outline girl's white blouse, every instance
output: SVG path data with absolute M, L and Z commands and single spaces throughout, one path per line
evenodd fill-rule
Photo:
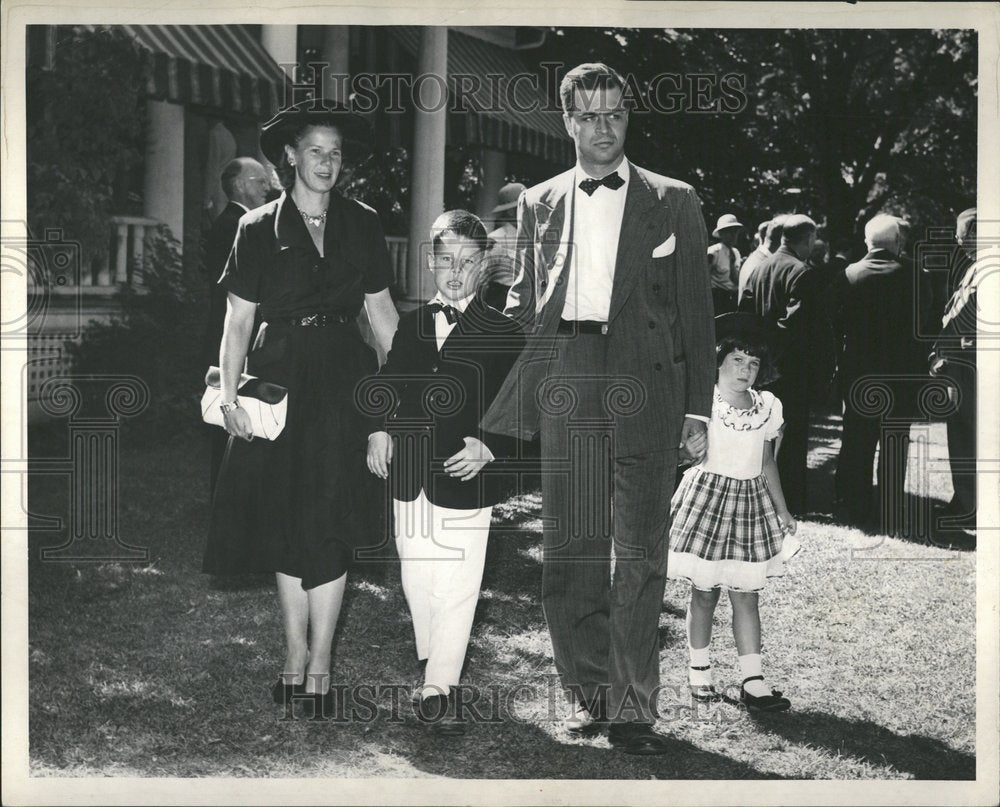
M 708 448 L 706 456 L 699 466 L 705 471 L 737 479 L 751 479 L 761 475 L 764 442 L 777 438 L 783 424 L 781 401 L 768 391 L 749 390 L 753 402 L 748 410 L 736 408 L 724 402 L 716 385 L 714 392 L 712 415 L 708 427 Z

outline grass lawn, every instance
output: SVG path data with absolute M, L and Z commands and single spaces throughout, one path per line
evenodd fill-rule
M 371 562 L 352 574 L 334 655 L 335 681 L 383 686 L 369 695 L 378 711 L 354 699 L 364 720 L 314 722 L 271 705 L 268 691 L 283 659 L 283 642 L 271 577 L 213 580 L 199 572 L 208 509 L 206 440 L 199 434 L 178 434 L 154 447 L 122 448 L 118 529 L 124 541 L 150 548 L 149 565 L 41 562 L 39 548 L 63 543 L 65 533 L 36 530 L 30 537 L 30 759 L 36 776 L 455 777 L 459 778 L 756 779 L 975 779 L 975 552 L 882 537 L 832 525 L 821 510 L 799 525 L 803 546 L 788 575 L 762 596 L 765 670 L 792 701 L 792 712 L 756 719 L 727 703 L 694 709 L 686 693 L 685 586 L 669 583 L 660 620 L 663 729 L 675 739 L 671 754 L 637 759 L 607 749 L 606 739 L 569 740 L 556 729 L 558 694 L 540 602 L 540 497 L 530 493 L 499 507 L 470 654 L 468 680 L 485 694 L 477 709 L 497 720 L 475 724 L 465 738 L 435 739 L 412 722 L 407 693 L 419 675 L 396 562 Z M 943 426 L 933 425 L 913 447 L 909 488 L 917 505 L 949 498 Z M 815 501 L 828 502 L 837 425 L 824 421 L 813 432 L 810 482 Z M 38 475 L 29 483 L 32 515 L 66 517 L 66 477 Z M 726 686 L 739 682 L 727 601 L 719 606 L 713 652 L 717 678 Z M 59 455 L 57 434 L 33 435 L 34 457 Z

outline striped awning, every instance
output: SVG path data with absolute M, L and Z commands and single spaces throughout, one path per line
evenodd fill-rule
M 133 38 L 148 55 L 149 63 L 147 90 L 148 96 L 161 100 L 202 106 L 267 118 L 276 111 L 285 79 L 284 73 L 258 41 L 241 24 L 228 25 L 165 25 L 79 26 L 86 29 L 117 28 Z
M 514 76 L 539 75 L 537 70 L 530 68 L 516 52 L 450 29 L 448 39 L 448 76 L 467 75 L 479 77 L 480 87 L 468 94 L 478 108 L 451 112 L 448 128 L 449 138 L 512 153 L 523 153 L 561 164 L 571 164 L 575 158 L 572 143 L 566 135 L 560 110 L 552 109 L 542 89 L 525 80 L 511 81 Z M 392 28 L 393 35 L 414 55 L 419 49 L 420 27 L 400 26 Z

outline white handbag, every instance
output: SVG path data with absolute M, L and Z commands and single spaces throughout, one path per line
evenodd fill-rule
M 241 374 L 237 396 L 239 407 L 246 411 L 250 419 L 253 436 L 273 440 L 279 436 L 285 425 L 288 394 L 287 388 L 246 374 Z M 221 374 L 219 367 L 209 367 L 206 377 L 206 389 L 201 401 L 202 417 L 205 423 L 224 427 L 224 417 L 219 405 L 222 403 Z

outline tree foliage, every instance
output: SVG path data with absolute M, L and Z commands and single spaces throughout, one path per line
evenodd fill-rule
M 76 30 L 61 25 L 57 30 L 54 65 L 50 68 L 33 59 L 26 72 L 27 193 L 29 226 L 35 233 L 50 228 L 62 228 L 65 238 L 79 242 L 87 265 L 105 259 L 109 241 L 108 217 L 112 213 L 115 182 L 142 159 L 144 60 L 138 48 L 120 29 Z
M 686 94 L 683 109 L 670 113 L 634 113 L 630 126 L 628 154 L 637 163 L 695 184 L 705 205 L 706 217 L 734 211 L 750 225 L 790 209 L 809 213 L 836 235 L 856 234 L 870 214 L 883 209 L 906 215 L 918 224 L 942 226 L 953 222 L 954 213 L 975 201 L 977 45 L 976 32 L 928 30 L 620 29 L 556 28 L 544 44 L 545 57 L 558 59 L 570 66 L 589 60 L 605 61 L 623 73 L 632 73 L 640 92 L 647 92 L 657 75 L 676 73 Z M 725 76 L 740 76 L 746 101 L 739 109 L 698 111 L 692 84 L 703 74 L 717 89 Z

